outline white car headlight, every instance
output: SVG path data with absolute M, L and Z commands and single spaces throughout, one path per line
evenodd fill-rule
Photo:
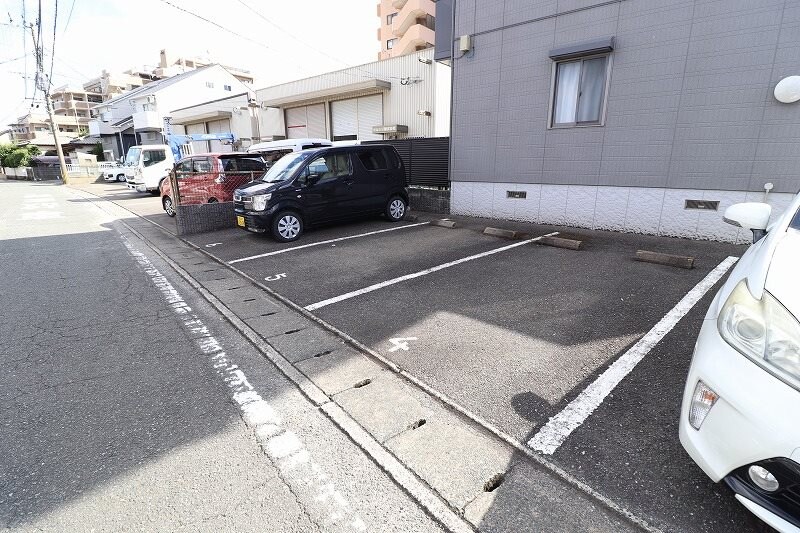
M 736 286 L 723 306 L 718 319 L 718 329 L 723 339 L 734 348 L 763 366 L 794 387 L 800 389 L 800 323 L 778 300 L 765 290 L 761 300 L 754 299 L 747 286 L 746 281 L 742 280 Z
M 266 209 L 267 203 L 272 197 L 271 192 L 266 194 L 254 195 L 252 198 L 252 202 L 253 210 L 258 211 L 263 211 Z

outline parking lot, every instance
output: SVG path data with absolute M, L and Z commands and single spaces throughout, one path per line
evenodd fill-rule
M 462 218 L 453 229 L 428 224 L 433 217 L 422 214 L 417 221 L 396 225 L 377 219 L 310 231 L 296 243 L 280 244 L 267 237 L 233 229 L 190 236 L 191 242 L 263 283 L 374 350 L 516 440 L 537 447 L 548 421 L 582 398 L 581 393 L 621 358 L 637 354 L 642 360 L 607 390 L 602 403 L 587 418 L 574 422 L 566 436 L 545 452 L 558 466 L 637 515 L 665 530 L 710 531 L 767 531 L 765 527 L 737 503 L 726 487 L 713 485 L 683 451 L 677 437 L 680 402 L 694 342 L 704 314 L 733 257 L 740 256 L 746 248 L 727 244 Z M 158 199 L 126 191 L 123 184 L 103 184 L 85 188 L 171 229 L 172 220 L 162 213 Z M 638 249 L 695 256 L 695 269 L 687 270 L 632 260 Z M 539 245 L 535 238 L 555 232 L 584 241 L 584 249 L 575 251 Z M 650 350 L 640 350 L 636 343 L 668 314 L 673 320 L 665 336 Z M 487 224 L 525 231 L 527 238 L 506 240 L 480 233 Z M 669 313 L 687 295 L 699 300 L 687 313 Z

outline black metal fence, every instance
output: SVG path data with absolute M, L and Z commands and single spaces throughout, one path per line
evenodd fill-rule
M 449 173 L 449 137 L 436 137 L 432 138 L 412 138 L 392 140 L 372 141 L 367 141 L 363 144 L 389 144 L 396 148 L 405 165 L 407 182 L 411 186 L 420 186 L 442 188 L 450 188 Z

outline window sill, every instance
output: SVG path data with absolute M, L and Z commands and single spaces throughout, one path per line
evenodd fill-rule
M 584 124 L 564 124 L 550 125 L 547 129 L 551 130 L 556 129 L 565 129 L 586 128 L 603 127 L 605 123 L 588 123 Z

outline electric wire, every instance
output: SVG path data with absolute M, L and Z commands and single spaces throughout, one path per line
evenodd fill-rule
M 72 0 L 71 6 L 69 12 L 66 23 L 62 31 L 62 33 L 66 33 L 67 29 L 69 26 L 74 8 L 75 6 L 76 0 Z
M 55 55 L 56 35 L 57 26 L 58 6 L 58 1 L 54 0 L 54 7 L 53 30 L 53 38 L 51 50 L 51 54 L 50 69 L 49 76 L 47 82 L 47 94 L 49 94 L 52 87 L 52 78 L 54 62 Z

